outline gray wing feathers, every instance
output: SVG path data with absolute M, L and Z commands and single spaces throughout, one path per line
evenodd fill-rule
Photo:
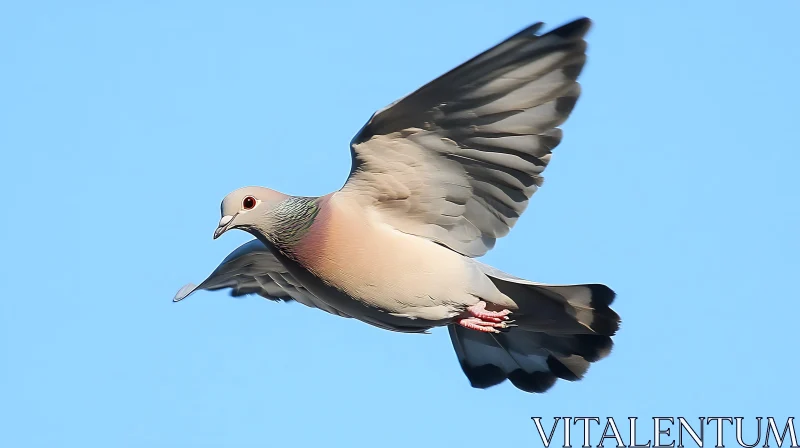
M 310 307 L 319 309 L 338 316 L 350 317 L 327 305 L 324 301 L 320 300 L 306 289 L 292 276 L 263 243 L 258 240 L 253 240 L 239 247 L 226 257 L 214 271 L 200 285 L 187 284 L 178 291 L 173 300 L 176 302 L 184 299 L 196 291 L 201 290 L 213 291 L 223 289 L 230 289 L 230 294 L 235 297 L 253 294 L 275 301 L 296 301 Z
M 543 182 L 542 173 L 550 161 L 550 153 L 561 141 L 560 125 L 567 119 L 580 94 L 580 87 L 576 80 L 584 65 L 586 44 L 583 38 L 590 26 L 588 19 L 580 19 L 543 35 L 534 34 L 542 25 L 536 24 L 442 76 L 374 115 L 352 142 L 353 170 L 342 191 L 355 190 L 368 193 L 385 221 L 402 231 L 432 239 L 468 256 L 480 256 L 493 247 L 496 239 L 506 235 L 526 208 L 529 199 Z

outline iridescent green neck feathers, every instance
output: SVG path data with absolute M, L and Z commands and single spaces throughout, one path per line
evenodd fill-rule
M 275 205 L 268 216 L 269 225 L 263 230 L 266 237 L 279 249 L 288 253 L 293 253 L 295 248 L 303 239 L 307 235 L 320 211 L 320 204 L 317 197 L 291 197 Z

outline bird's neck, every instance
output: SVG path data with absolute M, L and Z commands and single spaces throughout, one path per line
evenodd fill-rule
M 274 247 L 289 257 L 296 260 L 298 255 L 297 250 L 300 245 L 313 236 L 315 223 L 324 204 L 318 197 L 290 197 L 276 205 L 269 213 L 265 228 L 259 229 Z

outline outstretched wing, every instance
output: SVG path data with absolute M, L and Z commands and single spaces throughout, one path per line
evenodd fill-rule
M 231 296 L 236 297 L 251 294 L 257 294 L 272 301 L 296 301 L 313 308 L 318 308 L 332 314 L 343 317 L 349 317 L 326 304 L 313 295 L 297 281 L 263 243 L 256 239 L 244 244 L 229 254 L 211 274 L 200 285 L 188 284 L 181 288 L 172 300 L 176 302 L 184 299 L 196 291 L 201 290 L 207 290 L 211 291 L 229 288 Z
M 569 116 L 580 94 L 580 86 L 576 81 L 585 63 L 585 35 L 590 27 L 589 19 L 582 18 L 542 35 L 535 34 L 544 24 L 536 23 L 373 115 L 351 143 L 353 164 L 350 176 L 338 194 L 344 194 L 377 211 L 381 220 L 403 232 L 431 239 L 467 256 L 480 257 L 494 246 L 496 239 L 506 235 L 526 208 L 528 201 L 543 181 L 541 175 L 550 160 L 551 151 L 561 142 L 562 134 L 558 128 Z

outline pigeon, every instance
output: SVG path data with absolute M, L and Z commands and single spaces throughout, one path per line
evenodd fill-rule
M 545 393 L 560 379 L 573 382 L 584 377 L 590 365 L 610 354 L 621 317 L 609 307 L 617 294 L 605 284 L 544 284 L 513 276 L 479 261 L 516 223 L 543 182 L 542 174 L 563 137 L 560 128 L 574 108 L 582 90 L 577 80 L 586 62 L 586 35 L 592 24 L 588 18 L 581 18 L 539 35 L 543 22 L 533 24 L 372 115 L 350 143 L 352 167 L 341 189 L 319 197 L 294 196 L 259 186 L 242 187 L 228 194 L 221 203 L 221 218 L 213 235 L 214 240 L 233 228 L 247 232 L 256 238 L 233 251 L 203 283 L 185 285 L 172 300 L 179 301 L 198 290 L 230 289 L 232 296 L 256 294 L 274 301 L 293 301 L 385 330 L 404 333 L 429 333 L 433 328 L 446 327 L 462 370 L 472 387 L 486 390 L 507 380 L 519 390 L 532 393 Z

